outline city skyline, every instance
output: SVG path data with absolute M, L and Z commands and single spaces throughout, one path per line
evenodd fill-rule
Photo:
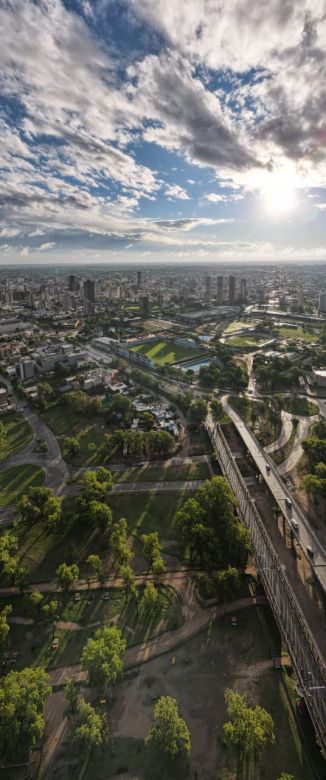
M 0 3 L 0 21 L 3 37 L 0 59 L 2 148 L 0 198 L 0 264 L 117 263 L 276 262 L 325 262 L 326 187 L 324 99 L 326 26 L 322 1 L 254 3 L 237 1 L 217 5 L 206 0 L 192 0 L 186 7 L 174 0 L 121 0 L 112 4 L 111 0 L 46 0 L 39 2 L 16 0 Z

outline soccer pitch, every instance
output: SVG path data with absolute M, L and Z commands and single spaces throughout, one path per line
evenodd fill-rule
M 154 342 L 139 344 L 131 348 L 131 352 L 137 352 L 145 356 L 150 359 L 158 365 L 173 364 L 189 359 L 196 358 L 202 354 L 204 354 L 200 347 L 197 349 L 192 349 L 181 346 L 162 340 L 158 340 Z

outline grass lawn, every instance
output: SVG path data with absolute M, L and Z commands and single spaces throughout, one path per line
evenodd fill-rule
M 25 493 L 29 487 L 39 486 L 43 484 L 45 475 L 43 469 L 33 465 L 27 464 L 25 465 L 13 467 L 4 471 L 0 475 L 0 507 L 5 507 L 11 504 L 15 501 L 19 499 L 21 495 Z
M 230 322 L 227 327 L 223 332 L 223 335 L 228 335 L 237 331 L 245 329 L 248 329 L 248 322 L 245 322 L 236 320 L 231 322 Z
M 199 480 L 207 479 L 211 476 L 206 462 L 197 464 L 191 463 L 178 466 L 164 466 L 164 462 L 160 467 L 149 466 L 138 468 L 129 468 L 124 471 L 114 472 L 113 477 L 115 482 L 145 482 L 168 481 Z
M 73 465 L 78 466 L 84 466 L 101 464 L 115 455 L 115 451 L 109 452 L 105 442 L 104 435 L 110 432 L 110 428 L 105 419 L 105 415 L 83 415 L 75 413 L 67 409 L 63 404 L 49 409 L 41 416 L 56 436 L 61 447 L 62 447 L 65 437 L 73 436 L 78 439 L 80 446 L 80 452 L 73 456 L 65 455 L 65 459 Z M 88 452 L 88 445 L 92 443 L 95 443 L 97 449 L 95 453 Z
M 314 403 L 303 397 L 293 396 L 284 396 L 280 395 L 281 404 L 284 410 L 295 415 L 304 416 L 311 416 L 319 414 L 319 407 Z
M 173 364 L 191 358 L 197 358 L 201 355 L 204 354 L 200 347 L 191 349 L 164 341 L 158 340 L 149 344 L 145 343 L 132 347 L 130 351 L 142 354 L 149 358 L 158 365 Z
M 261 338 L 249 335 L 245 336 L 234 336 L 227 339 L 226 344 L 229 345 L 239 347 L 256 346 L 260 346 L 270 339 L 269 337 Z
M 104 556 L 108 557 L 108 549 L 104 546 L 102 532 L 85 524 L 74 520 L 72 514 L 74 498 L 64 499 L 63 506 L 65 518 L 64 532 L 60 534 L 45 528 L 39 523 L 30 528 L 20 522 L 16 525 L 15 534 L 18 539 L 18 553 L 21 564 L 25 566 L 30 574 L 30 581 L 35 582 L 54 578 L 56 570 L 60 563 L 74 560 L 79 564 L 81 577 L 86 570 L 85 561 L 89 554 L 96 553 L 103 559 L 105 570 L 109 572 L 108 564 Z M 163 542 L 171 541 L 175 542 L 177 535 L 174 516 L 191 493 L 184 491 L 156 495 L 154 491 L 140 494 L 111 495 L 110 503 L 115 521 L 124 516 L 127 520 L 132 544 L 138 546 L 138 540 L 142 534 L 157 530 Z
M 276 329 L 275 332 L 282 337 L 288 339 L 298 339 L 310 342 L 318 341 L 320 333 L 320 328 L 316 328 L 311 333 L 299 326 L 296 328 L 290 328 L 285 326 Z
M 8 415 L 1 420 L 5 426 L 6 432 L 6 436 L 0 445 L 0 461 L 5 459 L 8 457 L 17 453 L 26 447 L 33 438 L 33 433 L 29 424 L 22 414 L 16 414 Z
M 58 623 L 54 630 L 55 637 L 59 639 L 60 643 L 57 651 L 51 650 L 52 634 L 52 627 L 42 619 L 42 612 L 38 613 L 39 617 L 33 625 L 23 625 L 11 624 L 11 652 L 19 651 L 17 667 L 22 669 L 26 664 L 39 665 L 52 668 L 80 663 L 82 651 L 89 637 L 93 635 L 98 627 L 113 624 L 119 626 L 129 646 L 145 641 L 164 631 L 175 629 L 183 623 L 181 605 L 173 588 L 158 585 L 159 595 L 157 611 L 150 615 L 139 609 L 139 615 L 134 601 L 126 601 L 123 590 L 115 589 L 105 592 L 109 594 L 109 600 L 104 600 L 104 590 L 91 593 L 91 599 L 86 591 L 81 592 L 81 600 L 75 603 L 73 594 L 58 593 L 56 597 L 59 601 Z M 15 605 L 15 614 L 23 616 L 22 607 L 26 599 L 17 598 Z M 72 623 L 80 627 L 73 629 L 58 625 L 61 621 L 65 623 Z M 43 605 L 55 597 L 50 593 L 43 599 Z M 35 612 L 29 611 L 35 619 Z M 142 589 L 138 590 L 141 598 Z

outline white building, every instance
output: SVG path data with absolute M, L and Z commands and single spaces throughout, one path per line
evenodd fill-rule
M 318 369 L 313 367 L 312 370 L 314 381 L 317 387 L 326 388 L 326 369 Z
M 25 381 L 34 377 L 35 365 L 34 361 L 31 359 L 26 357 L 21 359 L 19 364 L 20 370 L 20 376 L 22 381 Z

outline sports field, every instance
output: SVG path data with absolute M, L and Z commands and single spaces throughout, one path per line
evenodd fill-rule
M 204 354 L 200 347 L 192 349 L 181 346 L 159 339 L 155 342 L 139 344 L 131 348 L 131 351 L 140 353 L 150 359 L 158 365 L 172 364 L 192 358 L 197 358 L 199 355 Z

